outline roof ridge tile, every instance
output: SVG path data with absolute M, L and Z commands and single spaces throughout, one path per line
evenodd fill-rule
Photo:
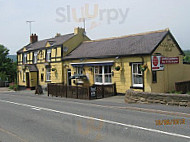
M 98 39 L 96 40 L 84 41 L 84 43 L 93 42 L 95 42 L 107 40 L 117 39 L 129 37 L 134 36 L 138 36 L 150 34 L 155 33 L 157 33 L 169 31 L 169 28 L 166 28 L 166 29 L 154 31 L 145 32 L 134 34 L 126 35 L 117 37 L 113 37 Z

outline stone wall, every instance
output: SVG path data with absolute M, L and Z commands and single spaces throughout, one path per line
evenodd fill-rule
M 127 90 L 125 96 L 125 102 L 128 103 L 155 103 L 169 105 L 186 106 L 190 107 L 190 95 L 184 94 L 173 94 L 157 93 L 140 92 L 138 92 L 131 90 Z

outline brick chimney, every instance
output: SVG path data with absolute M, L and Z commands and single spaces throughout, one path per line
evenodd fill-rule
M 38 41 L 38 36 L 36 34 L 32 34 L 30 37 L 30 43 L 34 43 Z

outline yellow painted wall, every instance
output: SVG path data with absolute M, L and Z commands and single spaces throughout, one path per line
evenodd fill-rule
M 112 67 L 112 71 L 114 72 L 114 76 L 112 76 L 112 83 L 116 83 L 117 92 L 120 93 L 125 93 L 132 85 L 132 76 L 130 62 L 142 62 L 142 58 L 140 57 L 122 57 L 124 58 L 117 59 L 113 58 L 99 59 L 87 59 L 81 62 L 94 62 L 109 61 L 113 61 L 115 62 L 113 66 Z M 144 63 L 148 65 L 148 69 L 146 70 L 144 75 L 145 81 L 145 91 L 150 92 L 151 90 L 151 76 L 150 78 L 151 72 L 151 67 L 150 56 L 145 56 L 144 59 Z M 67 82 L 67 69 L 71 69 L 71 73 L 73 76 L 75 71 L 76 73 L 76 68 L 71 66 L 70 62 L 71 63 L 80 63 L 80 60 L 74 60 L 70 61 L 66 61 L 63 63 L 64 77 L 64 82 Z M 89 78 L 89 82 L 85 82 L 84 85 L 84 86 L 88 86 L 94 84 L 94 68 L 92 67 L 84 66 L 84 74 L 88 76 Z M 114 70 L 116 66 L 118 66 L 122 67 L 120 71 L 118 71 Z M 139 91 L 144 91 L 141 89 L 136 89 Z M 93 71 L 90 71 L 90 68 L 93 68 Z
M 130 64 L 132 62 L 143 62 L 148 65 L 147 69 L 144 73 L 144 91 L 149 92 L 166 92 L 171 91 L 175 89 L 175 82 L 179 81 L 183 81 L 190 80 L 190 76 L 189 72 L 190 68 L 190 65 L 183 65 L 183 55 L 181 55 L 179 50 L 175 44 L 168 35 L 158 47 L 153 54 L 159 53 L 166 57 L 180 57 L 180 64 L 171 64 L 165 65 L 164 71 L 157 71 L 157 83 L 152 83 L 151 57 L 150 55 L 141 57 L 140 56 L 128 57 L 124 57 L 117 59 L 113 58 L 97 59 L 86 59 L 81 62 L 93 62 L 110 61 L 114 61 L 114 66 L 113 64 L 112 71 L 114 72 L 114 76 L 112 76 L 112 83 L 116 83 L 117 93 L 123 93 L 127 90 L 132 86 L 132 70 Z M 73 76 L 76 71 L 76 68 L 72 67 L 70 63 L 80 63 L 80 60 L 61 61 L 61 46 L 57 47 L 52 48 L 51 56 L 52 58 L 49 64 L 51 67 L 57 69 L 54 71 L 51 70 L 51 83 L 67 83 L 67 69 L 71 69 L 71 73 Z M 31 83 L 30 81 L 32 87 L 36 85 L 38 77 L 39 79 L 39 85 L 47 85 L 46 78 L 46 73 L 45 60 L 46 50 L 51 46 L 47 44 L 47 48 L 39 51 L 38 57 L 38 61 L 36 65 L 39 72 L 37 77 L 35 72 L 30 72 Z M 72 51 L 79 45 L 80 45 L 82 41 L 89 40 L 85 35 L 81 34 L 77 34 L 69 40 L 65 42 L 62 46 L 68 48 L 68 51 L 63 53 L 63 57 L 70 53 Z M 84 80 L 84 86 L 88 86 L 94 84 L 94 68 L 92 67 L 85 66 L 83 71 L 86 76 L 87 74 L 88 80 Z M 22 54 L 18 54 L 18 62 L 19 60 L 18 73 L 19 80 L 18 84 L 22 86 L 26 86 L 26 82 L 23 82 L 23 75 L 22 58 Z M 27 59 L 32 61 L 27 62 L 28 64 L 32 64 L 33 53 L 31 52 L 27 54 Z M 115 66 L 121 66 L 121 71 L 115 71 Z M 44 81 L 41 80 L 41 73 L 44 77 Z M 143 89 L 133 89 L 139 91 L 143 91 Z
M 22 66 L 18 66 L 17 68 L 18 72 L 18 85 L 22 86 L 26 86 L 26 82 L 23 81 L 23 75 L 24 69 L 23 71 Z
M 190 66 L 186 65 L 183 64 L 183 56 L 180 52 L 173 40 L 169 40 L 172 38 L 168 35 L 163 41 L 160 45 L 155 51 L 154 53 L 162 53 L 160 54 L 166 57 L 179 57 L 179 64 L 165 64 L 164 67 L 164 71 L 157 71 L 157 83 L 153 83 L 151 87 L 153 92 L 167 92 L 175 90 L 175 82 L 180 81 L 190 80 L 190 75 L 188 72 L 189 69 L 190 71 Z
M 63 57 L 70 53 L 72 51 L 81 44 L 82 41 L 86 41 L 90 39 L 86 36 L 82 34 L 78 34 L 80 35 L 76 35 L 69 40 L 65 42 L 66 43 L 62 46 L 65 47 L 69 47 L 67 52 L 63 52 Z
M 40 49 L 37 57 L 37 60 L 38 58 L 37 63 L 44 63 L 45 61 L 46 50 L 44 49 L 41 50 Z
M 55 71 L 51 71 L 51 83 L 62 83 L 63 81 L 63 77 L 62 66 L 62 62 L 58 63 L 51 63 L 51 68 L 55 68 L 56 70 Z
M 17 56 L 18 62 L 17 60 L 19 66 L 20 65 L 22 64 L 22 54 L 18 54 Z
M 18 68 L 18 84 L 21 86 L 26 86 L 27 84 L 26 72 L 27 73 L 29 73 L 29 77 L 30 87 L 35 87 L 37 84 L 37 72 L 28 72 L 30 71 L 26 68 L 22 69 L 24 68 L 22 66 L 18 66 L 17 70 Z M 24 79 L 24 72 L 25 74 L 25 82 Z
M 68 51 L 63 53 L 65 54 L 62 56 L 66 56 L 68 54 L 77 47 L 84 41 L 89 40 L 89 38 L 83 34 L 83 29 L 79 28 L 77 29 L 79 30 L 75 29 L 75 35 L 67 41 L 61 45 L 57 47 L 50 48 L 52 46 L 47 42 L 46 46 L 44 46 L 48 48 L 37 50 L 39 54 L 38 54 L 37 58 L 37 62 L 36 66 L 37 66 L 39 72 L 38 73 L 39 85 L 45 85 L 49 82 L 46 82 L 46 63 L 47 65 L 46 58 L 46 50 L 51 48 L 51 53 L 51 60 L 49 64 L 51 67 L 51 69 L 56 67 L 56 71 L 53 71 L 51 70 L 51 83 L 62 83 L 63 81 L 63 67 L 61 54 L 62 50 L 61 48 L 63 47 L 67 47 L 68 49 Z M 19 75 L 20 74 L 19 72 L 22 72 L 23 74 L 22 54 L 17 54 L 18 58 L 19 56 L 18 71 L 18 76 L 19 76 L 18 85 L 22 86 L 26 86 L 26 82 L 23 82 L 22 76 Z M 27 52 L 26 48 L 23 49 L 24 53 L 27 53 L 27 64 L 33 64 L 32 59 L 33 61 L 33 52 L 35 51 Z M 32 82 L 30 82 L 32 87 L 36 85 L 37 85 L 37 76 L 34 74 L 38 74 L 36 73 L 31 72 L 27 71 L 30 73 L 30 77 L 32 80 Z M 42 82 L 41 78 L 41 74 L 43 74 L 44 78 Z
M 46 77 L 44 76 L 46 76 L 46 72 L 44 64 L 38 64 L 36 65 L 38 69 L 38 73 L 39 85 L 43 85 L 42 86 L 46 84 L 45 81 L 46 81 Z M 43 78 L 43 82 L 41 79 L 41 75 L 42 73 L 44 77 Z

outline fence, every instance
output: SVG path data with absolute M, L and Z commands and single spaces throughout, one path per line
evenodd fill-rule
M 175 83 L 175 87 L 176 91 L 184 93 L 186 93 L 190 91 L 190 81 L 185 81 L 183 82 L 177 82 Z
M 0 81 L 0 87 L 8 87 L 9 85 L 7 81 Z
M 89 87 L 73 86 L 67 86 L 63 84 L 55 84 L 51 83 L 49 84 L 48 85 L 48 96 L 51 95 L 51 96 L 62 97 L 70 98 L 81 99 L 97 99 L 101 98 L 108 97 L 116 95 L 116 88 L 115 84 L 107 85 L 94 85 Z
M 94 85 L 90 87 L 92 91 L 92 88 L 94 88 L 95 92 L 94 94 L 96 95 L 92 95 L 92 92 L 94 91 L 89 92 L 91 93 L 91 97 L 94 98 L 98 99 L 103 98 L 104 98 L 116 95 L 116 85 L 114 84 L 110 84 L 112 85 Z

